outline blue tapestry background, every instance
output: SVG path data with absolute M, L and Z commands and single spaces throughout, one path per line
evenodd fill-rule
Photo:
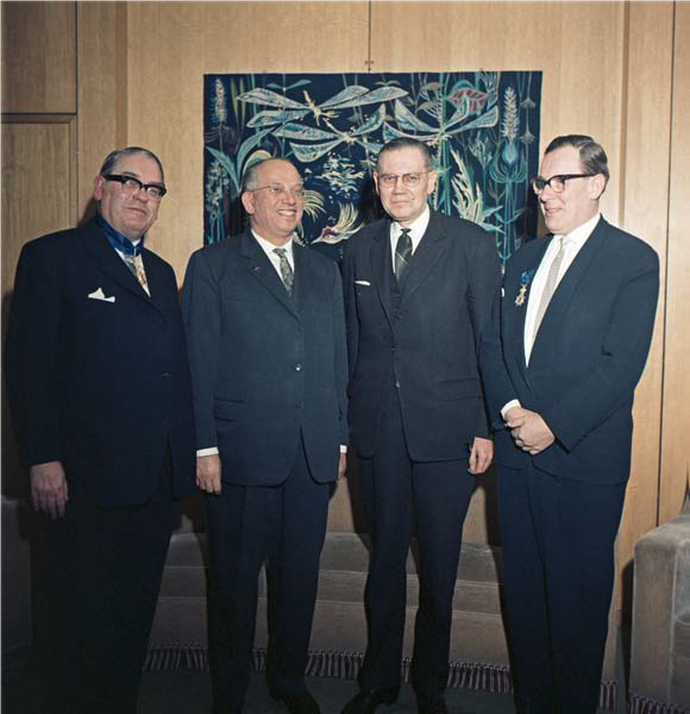
M 210 74 L 204 76 L 204 244 L 215 242 L 242 231 L 244 217 L 238 195 L 244 170 L 255 161 L 272 156 L 290 157 L 304 178 L 306 191 L 304 215 L 297 239 L 337 259 L 341 258 L 343 242 L 365 223 L 382 215 L 371 179 L 376 157 L 384 143 L 398 136 L 413 136 L 430 145 L 439 174 L 431 203 L 438 211 L 470 219 L 493 233 L 503 266 L 523 241 L 536 233 L 536 206 L 528 180 L 538 174 L 541 89 L 542 72 L 479 72 L 448 73 L 358 74 Z

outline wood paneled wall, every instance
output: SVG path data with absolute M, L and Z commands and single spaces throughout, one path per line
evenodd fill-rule
M 633 467 L 619 544 L 619 568 L 628 569 L 634 541 L 643 533 L 680 512 L 687 481 L 690 383 L 685 366 L 690 345 L 690 247 L 683 230 L 690 222 L 687 196 L 690 191 L 690 3 L 672 2 L 83 2 L 75 3 L 3 3 L 3 112 L 73 115 L 79 149 L 66 158 L 75 189 L 67 215 L 52 214 L 45 229 L 64 227 L 65 219 L 88 212 L 93 178 L 104 156 L 114 147 L 139 143 L 162 156 L 170 191 L 148 244 L 173 264 L 180 282 L 190 253 L 203 243 L 203 74 L 214 72 L 392 72 L 422 70 L 527 69 L 544 71 L 540 148 L 558 133 L 592 133 L 608 151 L 612 177 L 601 207 L 609 220 L 647 240 L 659 253 L 662 266 L 662 292 L 651 355 L 636 397 Z M 3 295 L 9 290 L 19 245 L 36 234 L 37 225 L 30 216 L 5 231 L 5 213 L 40 212 L 20 186 L 3 181 Z M 491 480 L 484 479 L 477 490 L 465 528 L 466 539 L 495 541 Z M 32 144 L 30 124 L 3 125 L 3 140 L 22 147 L 18 158 L 29 165 L 41 163 L 39 144 Z M 350 530 L 355 527 L 347 481 L 340 483 L 331 505 L 330 530 Z

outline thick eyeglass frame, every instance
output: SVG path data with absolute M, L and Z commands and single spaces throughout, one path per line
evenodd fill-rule
M 434 169 L 429 169 L 419 172 L 413 172 L 402 174 L 378 174 L 377 172 L 378 182 L 383 186 L 388 187 L 392 187 L 396 185 L 398 178 L 401 178 L 404 185 L 409 188 L 416 187 L 420 183 L 422 175 L 430 173 Z
M 151 183 L 145 184 L 135 177 L 121 174 L 108 174 L 103 176 L 104 180 L 117 182 L 121 184 L 126 192 L 133 195 L 143 188 L 149 197 L 154 200 L 161 200 L 168 190 L 165 187 L 156 183 Z
M 268 189 L 270 194 L 274 198 L 278 198 L 289 194 L 296 200 L 303 200 L 305 194 L 305 190 L 304 186 L 288 187 L 278 183 L 274 183 L 251 189 L 252 192 L 264 190 Z
M 538 176 L 530 180 L 534 193 L 539 195 L 547 186 L 556 193 L 562 193 L 565 189 L 567 180 L 596 176 L 596 173 L 583 173 L 579 174 L 561 174 L 552 176 L 548 179 Z

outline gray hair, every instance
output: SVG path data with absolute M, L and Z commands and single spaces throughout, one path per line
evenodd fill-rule
M 417 139 L 410 137 L 398 137 L 386 143 L 381 150 L 377 158 L 377 172 L 380 167 L 381 158 L 385 153 L 408 148 L 415 148 L 422 152 L 425 162 L 425 166 L 428 170 L 432 168 L 432 156 L 431 151 L 425 143 Z
M 274 157 L 266 158 L 252 164 L 245 169 L 242 179 L 242 182 L 240 194 L 256 189 L 258 186 L 258 175 L 260 166 L 269 161 L 273 161 L 277 160 L 285 162 L 289 164 L 299 172 L 293 162 L 286 158 L 278 156 Z
M 142 154 L 153 160 L 157 165 L 161 174 L 161 179 L 164 184 L 164 172 L 162 164 L 158 157 L 151 151 L 141 147 L 132 146 L 112 151 L 105 159 L 101 167 L 99 174 L 104 176 L 112 172 L 122 158 L 135 154 Z

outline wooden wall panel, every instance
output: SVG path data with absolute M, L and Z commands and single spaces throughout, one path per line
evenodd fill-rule
M 27 241 L 46 233 L 67 228 L 73 225 L 76 217 L 76 204 L 74 175 L 75 135 L 75 118 L 69 115 L 52 117 L 22 117 L 20 121 L 2 124 L 2 339 L 3 343 L 17 262 L 22 247 Z M 26 488 L 26 477 L 19 465 L 12 429 L 10 416 L 5 397 L 3 379 L 2 384 L 2 490 L 4 495 L 22 495 Z M 46 119 L 52 119 L 55 123 L 45 123 Z
M 682 2 L 675 6 L 675 26 L 671 142 L 671 156 L 665 330 L 662 431 L 661 481 L 659 499 L 659 523 L 663 523 L 677 516 L 681 508 L 690 476 L 690 442 L 688 438 L 690 406 L 690 378 L 688 370 L 690 351 L 690 243 L 688 236 L 690 221 L 690 133 L 688 122 L 690 115 L 690 3 Z
M 113 150 L 129 144 L 126 121 L 128 101 L 127 90 L 127 3 L 111 2 L 79 2 L 77 7 L 79 32 L 78 40 L 80 73 L 78 97 L 79 105 L 78 201 L 80 217 L 90 217 L 95 211 L 95 205 L 92 201 L 93 181 L 104 159 Z
M 16 113 L 76 113 L 76 2 L 2 2 L 2 111 Z
M 141 143 L 159 154 L 166 169 L 166 180 L 171 194 L 164 199 L 159 219 L 150 236 L 150 246 L 173 264 L 181 283 L 190 252 L 203 244 L 203 74 L 215 72 L 276 72 L 361 71 L 366 67 L 368 7 L 366 3 L 261 2 L 201 3 L 186 2 L 152 3 L 128 3 L 128 143 Z
M 629 4 L 629 18 L 627 82 L 624 112 L 626 117 L 623 146 L 625 173 L 621 188 L 621 226 L 651 244 L 659 254 L 661 266 L 661 291 L 653 341 L 644 374 L 635 394 L 632 469 L 618 542 L 618 561 L 628 580 L 632 574 L 630 567 L 634 543 L 643 534 L 656 526 L 659 473 L 663 322 L 665 303 L 664 291 L 668 216 L 673 29 L 673 3 L 634 2 Z M 626 587 L 622 592 L 629 598 L 630 590 Z M 624 609 L 629 610 L 629 601 L 625 600 Z
M 623 63 L 625 4 L 614 2 L 372 2 L 372 72 L 395 72 L 425 70 L 472 71 L 477 69 L 496 70 L 542 70 L 543 74 L 540 150 L 558 133 L 590 133 L 606 147 L 613 170 L 610 188 L 602 201 L 602 209 L 615 224 L 618 220 L 619 147 L 622 118 L 621 94 Z

